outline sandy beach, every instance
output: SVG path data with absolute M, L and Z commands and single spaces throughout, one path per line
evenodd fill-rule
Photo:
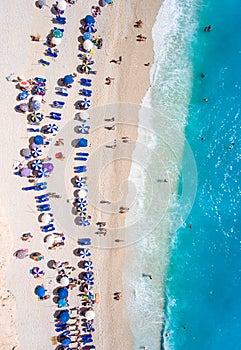
M 10 3 L 5 1 L 4 13 L 1 14 L 1 23 L 6 30 L 1 33 L 2 52 L 1 69 L 2 97 L 1 102 L 1 161 L 3 165 L 1 173 L 1 252 L 1 303 L 0 344 L 2 350 L 17 349 L 56 349 L 55 339 L 54 314 L 57 308 L 52 298 L 40 302 L 34 293 L 35 286 L 43 283 L 49 295 L 60 285 L 56 281 L 56 271 L 48 268 L 47 263 L 52 259 L 68 262 L 72 266 L 78 267 L 79 258 L 72 253 L 78 247 L 76 236 L 73 232 L 64 232 L 66 239 L 65 246 L 55 251 L 50 251 L 43 240 L 34 198 L 38 193 L 21 191 L 22 187 L 30 185 L 27 179 L 13 175 L 13 163 L 23 159 L 18 152 L 28 145 L 28 140 L 32 135 L 26 131 L 28 127 L 26 116 L 15 112 L 17 91 L 15 82 L 7 82 L 6 77 L 11 73 L 24 79 L 29 79 L 38 76 L 47 78 L 46 103 L 41 105 L 41 113 L 48 116 L 50 109 L 49 104 L 56 99 L 55 90 L 59 78 L 76 72 L 77 76 L 67 98 L 65 98 L 66 104 L 61 112 L 64 117 L 58 123 L 60 134 L 64 132 L 76 115 L 75 103 L 80 99 L 79 93 L 80 86 L 78 82 L 82 75 L 75 71 L 81 62 L 77 56 L 79 54 L 80 20 L 90 13 L 91 6 L 96 4 L 78 2 L 72 6 L 67 6 L 65 13 L 67 20 L 63 39 L 59 48 L 59 57 L 55 60 L 47 58 L 51 63 L 47 68 L 37 63 L 40 58 L 47 59 L 43 54 L 46 48 L 43 44 L 53 25 L 50 20 L 54 17 L 49 7 L 38 9 L 34 3 L 20 3 L 14 0 Z M 96 20 L 97 35 L 101 36 L 104 42 L 102 50 L 96 49 L 94 56 L 96 75 L 90 76 L 93 81 L 91 105 L 94 109 L 93 113 L 89 109 L 91 131 L 88 137 L 92 159 L 89 163 L 87 172 L 90 202 L 88 211 L 92 218 L 92 225 L 86 228 L 80 228 L 80 237 L 90 236 L 94 243 L 91 248 L 95 279 L 95 292 L 100 294 L 100 302 L 94 306 L 96 317 L 94 322 L 95 332 L 93 336 L 96 349 L 134 349 L 134 341 L 129 325 L 126 310 L 125 290 L 123 290 L 123 272 L 129 256 L 128 248 L 123 244 L 114 243 L 116 239 L 125 240 L 125 215 L 117 213 L 120 206 L 125 206 L 128 186 L 127 180 L 130 172 L 132 154 L 137 136 L 137 115 L 136 126 L 130 126 L 128 116 L 114 114 L 115 130 L 108 130 L 104 127 L 114 124 L 105 121 L 104 113 L 98 117 L 98 111 L 105 111 L 103 106 L 113 104 L 113 112 L 119 103 L 140 104 L 150 84 L 150 68 L 153 62 L 153 44 L 151 34 L 152 27 L 161 4 L 161 0 L 127 2 L 122 0 L 103 8 L 100 16 Z M 19 248 L 28 248 L 30 252 L 37 251 L 43 253 L 45 259 L 36 264 L 45 271 L 44 280 L 36 281 L 28 271 L 35 266 L 31 259 L 18 260 L 12 255 Z M 73 168 L 68 168 L 67 162 L 57 162 L 55 172 L 59 166 L 65 171 L 67 194 L 72 191 L 70 180 L 73 176 Z M 98 237 L 94 234 L 97 221 L 107 222 L 109 232 L 106 237 Z M 80 306 L 77 289 L 72 290 L 69 297 L 69 305 Z M 31 232 L 33 236 L 30 242 L 22 242 L 19 237 L 26 232 Z M 66 207 L 71 214 L 71 204 L 60 201 L 61 212 L 64 216 Z M 121 291 L 124 297 L 119 301 L 112 299 L 115 291 Z M 41 39 L 39 43 L 31 41 L 30 35 L 40 33 Z M 104 146 L 112 143 L 117 139 L 117 149 L 109 149 Z M 142 29 L 133 26 L 140 18 L 143 23 Z M 148 38 L 143 41 L 135 41 L 140 33 Z M 102 199 L 110 201 L 110 205 L 98 205 Z M 113 78 L 110 85 L 105 84 L 107 76 Z M 131 142 L 127 144 L 122 142 L 122 137 L 127 137 Z M 56 221 L 57 232 L 62 232 L 62 227 Z M 121 56 L 120 64 L 109 62 L 117 59 Z M 68 148 L 63 148 L 64 155 L 68 158 Z M 24 21 L 20 20 L 19 13 L 24 13 Z M 49 155 L 47 147 L 42 156 Z M 77 277 L 80 271 L 76 270 L 73 276 Z M 77 164 L 70 160 L 72 166 Z M 107 109 L 109 118 L 111 111 Z

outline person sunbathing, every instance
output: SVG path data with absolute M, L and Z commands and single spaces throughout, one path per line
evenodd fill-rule
M 143 23 L 142 20 L 138 20 L 137 22 L 136 20 L 134 27 L 138 28 L 142 28 Z

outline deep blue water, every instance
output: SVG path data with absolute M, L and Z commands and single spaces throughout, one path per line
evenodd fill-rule
M 185 350 L 221 350 L 226 349 L 241 350 L 241 217 L 240 194 L 240 144 L 241 72 L 241 0 L 204 0 L 194 2 L 198 3 L 197 18 L 199 24 L 192 44 L 193 82 L 191 100 L 189 105 L 186 132 L 186 136 L 195 156 L 198 174 L 198 185 L 195 203 L 186 222 L 186 226 L 178 230 L 176 239 L 172 250 L 165 291 L 166 295 L 165 317 L 166 323 L 164 333 L 166 349 Z M 210 24 L 214 27 L 211 32 L 204 32 L 203 27 Z M 204 102 L 202 98 L 208 98 L 208 102 Z M 201 73 L 206 75 L 201 79 Z

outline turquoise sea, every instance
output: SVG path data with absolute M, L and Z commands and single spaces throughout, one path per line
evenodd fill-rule
M 165 325 L 160 331 L 162 337 L 160 348 L 167 350 L 221 350 L 228 349 L 241 350 L 241 215 L 240 194 L 240 149 L 241 68 L 241 0 L 186 0 L 165 0 L 162 8 L 159 13 L 153 33 L 155 41 L 156 62 L 151 100 L 152 106 L 174 119 L 184 130 L 186 138 L 194 154 L 198 175 L 197 190 L 194 204 L 189 215 L 181 227 L 175 232 L 170 233 L 167 274 L 165 278 Z M 209 33 L 202 29 L 209 24 L 213 27 Z M 182 187 L 181 179 L 179 186 L 180 192 Z
M 134 260 L 132 267 L 128 266 L 129 284 L 134 292 L 129 306 L 131 328 L 135 338 L 135 349 L 146 347 L 151 350 L 241 350 L 241 220 L 240 189 L 240 158 L 241 58 L 241 0 L 235 0 L 165 0 L 158 14 L 153 30 L 155 58 L 151 72 L 152 86 L 144 98 L 144 105 L 160 113 L 145 112 L 139 119 L 139 154 L 137 146 L 134 156 L 136 163 L 144 165 L 143 176 L 140 169 L 132 167 L 130 179 L 136 184 L 137 198 L 136 220 L 139 224 L 134 231 L 141 234 L 142 238 L 133 248 Z M 170 181 L 178 179 L 178 196 L 172 188 L 169 195 L 168 211 L 163 215 L 161 201 L 167 185 L 156 181 L 165 177 Z M 152 274 L 153 280 L 143 277 L 143 272 Z M 212 26 L 211 31 L 203 31 L 208 24 Z M 181 133 L 186 138 L 186 144 L 182 143 Z M 175 137 L 180 150 L 175 147 Z M 181 167 L 178 158 L 182 158 Z

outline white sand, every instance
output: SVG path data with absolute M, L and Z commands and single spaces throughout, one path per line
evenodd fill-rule
M 1 170 L 1 199 L 6 215 L 1 233 L 1 251 L 3 255 L 1 274 L 4 274 L 4 267 L 8 259 L 7 286 L 15 296 L 17 301 L 16 330 L 13 324 L 15 302 L 4 286 L 3 298 L 8 296 L 7 308 L 1 303 L 1 315 L 6 321 L 6 328 L 1 321 L 0 340 L 5 339 L 6 334 L 12 333 L 12 338 L 8 337 L 8 343 L 1 344 L 1 349 L 8 350 L 17 345 L 17 335 L 19 346 L 15 348 L 40 350 L 52 348 L 50 339 L 55 335 L 53 314 L 57 308 L 51 299 L 40 303 L 34 293 L 34 288 L 42 282 L 34 280 L 28 271 L 34 266 L 42 266 L 46 273 L 43 283 L 50 293 L 57 285 L 55 281 L 56 272 L 46 268 L 47 261 L 52 258 L 70 261 L 76 267 L 79 260 L 71 253 L 76 246 L 76 240 L 68 239 L 65 247 L 55 252 L 49 252 L 43 241 L 43 235 L 40 231 L 34 198 L 38 193 L 21 191 L 21 187 L 29 185 L 27 180 L 12 175 L 12 165 L 14 161 L 22 159 L 19 154 L 20 149 L 27 147 L 28 139 L 33 134 L 27 134 L 26 116 L 15 112 L 13 108 L 17 104 L 16 97 L 19 91 L 15 89 L 15 84 L 7 82 L 5 78 L 11 72 L 26 79 L 38 76 L 47 77 L 46 103 L 40 111 L 47 114 L 50 110 L 48 104 L 55 99 L 54 88 L 58 79 L 69 73 L 75 72 L 77 65 L 81 62 L 77 57 L 80 19 L 89 13 L 91 4 L 79 1 L 74 7 L 67 7 L 66 13 L 67 21 L 64 37 L 59 48 L 60 54 L 56 62 L 46 58 L 52 64 L 46 68 L 37 64 L 38 59 L 42 57 L 45 47 L 40 43 L 31 42 L 29 35 L 39 33 L 43 40 L 53 26 L 50 21 L 52 16 L 48 7 L 43 10 L 36 9 L 34 2 L 4 1 L 4 9 L 1 13 L 2 32 L 1 39 L 2 50 L 0 76 L 2 88 L 1 123 L 0 139 L 1 143 L 1 164 L 5 164 Z M 149 68 L 143 65 L 147 62 L 152 62 L 153 57 L 151 35 L 151 28 L 161 1 L 133 1 L 127 4 L 125 0 L 115 2 L 113 7 L 104 8 L 97 22 L 98 34 L 104 37 L 104 46 L 102 50 L 96 50 L 94 57 L 98 74 L 93 77 L 93 94 L 92 105 L 96 106 L 112 102 L 124 102 L 139 103 L 149 85 Z M 96 291 L 100 292 L 101 302 L 96 306 L 97 316 L 95 323 L 96 332 L 94 338 L 98 349 L 133 349 L 131 335 L 125 314 L 124 301 L 117 302 L 113 300 L 113 291 L 122 289 L 122 266 L 125 261 L 126 249 L 112 250 L 98 249 L 93 258 L 95 263 Z M 62 111 L 64 118 L 58 125 L 62 126 L 73 118 L 76 112 L 74 104 L 79 98 L 78 91 L 80 86 L 75 82 L 67 101 L 67 105 Z M 15 250 L 26 246 L 31 251 L 41 251 L 45 256 L 45 261 L 36 264 L 28 258 L 23 261 L 16 260 L 12 255 Z M 125 169 L 115 164 L 108 169 L 107 176 L 117 184 L 128 177 L 130 166 L 126 165 Z M 115 133 L 102 132 L 98 137 L 91 139 L 92 152 L 108 137 L 113 138 L 121 137 L 126 131 L 119 128 Z M 110 194 L 109 187 L 101 182 L 102 195 L 115 201 L 118 194 L 118 185 Z M 112 216 L 110 225 L 114 228 L 124 224 L 124 216 Z M 30 243 L 21 242 L 20 237 L 24 232 L 32 232 L 34 237 Z M 78 305 L 77 292 L 72 291 L 69 299 L 71 305 Z M 146 42 L 136 43 L 135 38 L 140 32 L 149 38 Z M 108 60 L 117 59 L 120 55 L 124 58 L 121 65 L 110 64 Z M 133 23 L 141 18 L 144 24 L 142 30 L 134 28 Z M 97 210 L 90 213 L 98 220 L 106 218 Z M 111 86 L 104 85 L 107 75 L 115 78 Z M 133 139 L 137 136 L 135 128 L 127 134 Z M 94 180 L 94 173 L 90 171 L 90 182 Z M 3 231 L 6 238 L 2 244 Z M 10 225 L 11 233 L 5 228 Z M 93 232 L 95 227 L 85 232 Z M 130 158 L 133 145 L 129 150 Z M 10 315 L 7 322 L 6 314 Z M 126 199 L 122 197 L 123 204 Z M 118 152 L 123 153 L 121 148 Z

